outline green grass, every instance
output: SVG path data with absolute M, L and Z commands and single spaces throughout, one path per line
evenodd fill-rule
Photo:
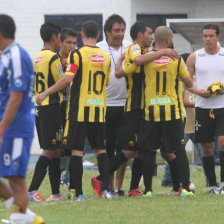
M 68 200 L 59 202 L 36 202 L 30 203 L 29 207 L 34 211 L 44 217 L 47 224 L 71 224 L 75 223 L 80 224 L 102 224 L 136 224 L 158 224 L 181 224 L 216 223 L 224 223 L 223 219 L 224 195 L 206 195 L 205 180 L 203 172 L 200 170 L 195 170 L 191 172 L 191 179 L 196 186 L 196 197 L 192 198 L 171 197 L 167 196 L 167 192 L 171 189 L 161 187 L 161 180 L 163 171 L 158 171 L 158 176 L 153 178 L 153 198 L 130 198 L 126 196 L 124 197 L 112 200 L 106 200 L 93 197 L 90 181 L 91 177 L 98 173 L 95 171 L 84 171 L 83 182 L 83 188 L 86 201 L 78 202 Z M 50 194 L 50 190 L 48 178 L 45 179 L 38 192 L 46 199 Z M 2 204 L 0 204 L 0 219 L 9 217 L 10 211 L 4 208 Z M 127 170 L 124 182 L 123 188 L 128 191 L 131 172 Z M 28 172 L 28 185 L 30 182 L 33 172 Z M 66 187 L 61 187 L 62 194 L 66 195 L 67 191 Z

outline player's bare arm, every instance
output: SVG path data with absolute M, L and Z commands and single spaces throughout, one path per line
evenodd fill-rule
M 173 59 L 178 59 L 179 57 L 179 55 L 175 50 L 168 48 L 164 49 L 162 49 L 157 51 L 153 53 L 148 54 L 140 55 L 136 57 L 135 57 L 134 61 L 137 65 L 141 65 L 146 64 L 153 61 L 154 60 L 159 58 L 163 56 L 168 56 L 172 58 Z
M 48 89 L 41 93 L 37 95 L 36 100 L 37 104 L 41 105 L 41 102 L 49 95 L 53 94 L 66 88 L 72 81 L 74 77 L 74 75 L 63 75 L 61 79 L 56 83 Z
M 196 59 L 196 55 L 197 54 L 193 53 L 188 57 L 186 64 L 187 64 L 187 68 L 192 78 L 195 74 L 195 67 Z M 204 89 L 200 90 L 193 87 L 189 88 L 190 87 L 186 86 L 189 91 L 200 96 L 204 98 L 208 98 L 209 97 L 213 95 L 211 93 L 207 93 Z
M 11 91 L 10 94 L 10 98 L 5 111 L 4 115 L 0 124 L 0 146 L 2 143 L 2 138 L 4 133 L 9 126 L 11 124 L 15 117 L 19 109 L 22 102 L 23 96 L 23 92 L 17 91 Z
M 125 57 L 125 53 L 123 53 L 120 57 L 118 61 L 117 62 L 115 69 L 115 74 L 116 78 L 120 78 L 126 75 L 127 74 L 123 71 L 122 67 L 122 63 Z

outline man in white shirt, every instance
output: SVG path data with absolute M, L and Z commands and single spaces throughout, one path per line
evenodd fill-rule
M 195 137 L 195 142 L 201 143 L 203 152 L 203 164 L 206 175 L 208 177 L 210 185 L 210 189 L 207 193 L 224 194 L 224 95 L 218 91 L 215 95 L 205 90 L 208 86 L 216 82 L 224 83 L 224 49 L 217 44 L 220 38 L 220 31 L 218 26 L 213 24 L 208 24 L 203 27 L 202 38 L 205 47 L 196 51 L 190 55 L 187 61 L 188 70 L 192 76 L 196 74 L 196 88 L 191 90 L 196 94 L 195 104 L 196 110 Z M 213 160 L 215 134 L 217 134 L 220 153 L 221 181 L 219 189 L 217 186 L 214 159 Z
M 122 78 L 122 80 L 115 78 L 115 67 L 118 60 L 121 55 L 125 52 L 127 47 L 132 43 L 124 40 L 123 41 L 126 27 L 126 24 L 123 18 L 116 14 L 112 14 L 106 21 L 104 26 L 104 30 L 106 39 L 96 45 L 109 54 L 111 58 L 111 78 L 106 90 L 107 98 L 106 126 L 106 149 L 110 159 L 115 153 L 115 151 L 118 152 L 122 150 L 123 136 L 122 127 L 123 129 L 124 108 L 126 101 L 127 97 L 127 93 L 125 79 L 126 78 Z M 122 185 L 126 166 L 124 163 L 118 170 L 116 176 L 116 186 L 115 193 L 119 196 L 123 196 L 124 194 L 123 190 L 121 190 Z M 110 180 L 110 189 L 114 192 L 113 175 Z

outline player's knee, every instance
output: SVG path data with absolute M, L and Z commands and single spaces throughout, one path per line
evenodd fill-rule
M 212 143 L 201 143 L 202 147 L 203 156 L 207 157 L 208 156 L 212 156 L 214 153 L 214 144 Z
M 128 160 L 129 159 L 130 159 L 134 157 L 136 153 L 135 151 L 127 150 L 123 150 L 123 152 Z

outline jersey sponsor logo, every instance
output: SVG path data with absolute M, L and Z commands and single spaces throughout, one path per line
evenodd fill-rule
M 102 55 L 101 55 L 98 53 L 95 54 L 90 56 L 90 60 L 95 63 L 102 63 L 107 59 Z
M 102 99 L 87 99 L 87 104 L 90 105 L 104 105 L 104 100 Z
M 74 74 L 76 73 L 77 69 L 77 65 L 73 64 L 69 64 L 66 69 L 66 72 L 70 72 Z
M 39 56 L 35 58 L 34 61 L 35 64 L 41 63 L 43 60 L 44 59 L 40 56 Z
M 171 59 L 169 57 L 163 56 L 161 57 L 160 58 L 153 61 L 153 63 L 159 65 L 163 65 L 171 63 Z
M 151 98 L 150 100 L 150 104 L 168 104 L 172 103 L 172 101 L 170 97 L 166 97 L 168 98 Z
M 220 52 L 219 56 L 224 56 L 224 53 L 221 54 Z
M 198 54 L 199 57 L 205 57 L 207 55 L 205 54 Z

